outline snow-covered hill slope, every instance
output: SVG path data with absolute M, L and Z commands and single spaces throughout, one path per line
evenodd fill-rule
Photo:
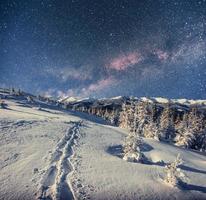
M 93 199 L 159 199 L 206 199 L 206 184 L 205 180 L 206 176 L 206 157 L 195 152 L 179 148 L 165 143 L 161 143 L 150 139 L 144 139 L 144 148 L 143 152 L 150 161 L 150 164 L 133 163 L 124 161 L 121 157 L 122 152 L 121 148 L 125 135 L 127 135 L 127 131 L 117 128 L 98 124 L 90 123 L 83 129 L 84 135 L 80 140 L 79 146 L 75 147 L 75 155 L 72 161 L 74 164 L 75 171 L 73 175 L 73 184 L 76 191 L 80 191 L 76 194 L 78 199 L 88 198 Z M 187 183 L 181 187 L 183 188 L 172 188 L 163 182 L 165 171 L 163 162 L 166 163 L 173 161 L 179 152 L 184 162 L 181 167 L 182 171 L 187 175 Z
M 41 108 L 39 111 L 39 104 L 32 104 L 27 102 L 24 97 L 16 97 L 7 95 L 7 97 L 4 101 L 8 105 L 6 109 L 0 109 L 0 199 L 10 199 L 14 200 L 19 199 L 25 200 L 34 199 L 39 195 L 39 188 L 44 185 L 44 189 L 50 185 L 54 184 L 55 174 L 63 172 L 58 168 L 64 158 L 61 154 L 62 154 L 66 147 L 66 143 L 68 139 L 67 134 L 71 134 L 70 130 L 74 125 L 74 123 L 80 121 L 81 119 L 65 112 L 61 110 L 55 109 L 51 106 L 41 103 Z M 42 181 L 48 172 L 49 174 L 49 178 L 45 178 L 45 182 Z M 56 186 L 61 185 L 56 182 Z M 54 170 L 49 172 L 53 168 Z
M 20 97 L 12 96 L 8 94 L 4 94 L 4 101 L 8 106 L 0 110 L 0 199 L 13 200 L 19 199 L 23 200 L 42 199 L 154 199 L 206 199 L 206 156 L 199 153 L 183 149 L 164 143 L 157 142 L 153 140 L 144 139 L 144 144 L 143 151 L 146 156 L 150 160 L 149 164 L 132 163 L 124 161 L 121 157 L 122 151 L 121 146 L 125 137 L 128 133 L 127 131 L 114 126 L 107 125 L 105 121 L 91 115 L 85 113 L 71 112 L 67 111 L 41 101 L 29 103 L 24 96 Z M 186 183 L 180 188 L 173 188 L 165 184 L 162 180 L 164 176 L 164 163 L 175 160 L 174 159 L 179 152 L 184 161 L 181 169 L 188 177 Z

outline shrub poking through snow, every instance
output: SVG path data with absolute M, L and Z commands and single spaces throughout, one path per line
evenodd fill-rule
M 143 161 L 144 156 L 140 149 L 140 148 L 142 144 L 142 140 L 139 136 L 134 134 L 135 133 L 130 133 L 126 138 L 123 146 L 124 150 L 124 154 L 123 159 L 130 162 L 139 162 Z
M 182 159 L 180 158 L 180 154 L 178 154 L 175 160 L 176 161 L 174 161 L 170 163 L 165 166 L 166 176 L 164 180 L 165 182 L 174 187 L 179 185 L 179 184 L 184 181 L 183 180 L 185 177 L 184 173 L 180 170 L 179 165 L 183 163 Z

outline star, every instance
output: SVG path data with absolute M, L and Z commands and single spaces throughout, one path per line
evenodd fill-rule
M 205 77 L 206 69 L 206 12 L 206 0 L 190 1 L 167 1 L 163 0 L 157 1 L 129 1 L 125 0 L 97 1 L 81 1 L 77 0 L 65 1 L 42 0 L 38 3 L 32 0 L 28 1 L 12 0 L 1 2 L 0 11 L 0 36 L 1 40 L 0 61 L 0 74 L 4 77 L 0 79 L 0 85 L 15 86 L 32 93 L 52 91 L 54 96 L 60 93 L 65 95 L 105 97 L 122 95 L 135 96 L 159 96 L 177 98 L 184 94 L 186 98 L 206 98 L 206 93 L 199 89 L 201 82 L 202 88 L 206 83 Z M 174 89 L 170 90 L 171 84 Z M 196 90 L 201 92 L 195 94 Z

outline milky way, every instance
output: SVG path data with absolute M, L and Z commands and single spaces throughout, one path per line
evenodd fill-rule
M 183 1 L 165 0 L 82 0 L 5 0 L 0 2 L 0 38 L 1 42 L 0 55 L 0 86 L 19 88 L 37 94 L 60 96 L 64 95 L 86 97 L 106 97 L 122 95 L 133 96 L 160 96 L 172 98 L 190 98 L 195 99 L 206 98 L 206 0 L 187 0 Z

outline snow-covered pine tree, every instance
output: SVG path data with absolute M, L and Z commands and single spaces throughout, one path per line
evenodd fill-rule
M 177 114 L 176 119 L 174 123 L 175 130 L 178 132 L 178 130 L 180 130 L 182 126 L 182 123 L 181 123 L 183 120 L 185 113 L 181 114 L 183 115 Z
M 125 101 L 122 105 L 122 111 L 120 113 L 120 122 L 119 126 L 122 128 L 128 128 L 127 124 L 128 120 L 127 107 L 126 102 Z
M 144 126 L 144 137 L 148 138 L 152 138 L 158 141 L 159 141 L 159 131 L 157 125 L 157 124 L 152 121 L 149 122 L 149 123 Z
M 107 120 L 110 118 L 110 114 L 107 107 L 106 107 L 104 115 L 104 119 Z
M 88 108 L 88 113 L 91 114 L 91 107 Z
M 157 124 L 154 122 L 156 109 L 156 105 L 152 104 L 151 104 L 149 105 L 148 106 L 148 112 L 146 124 L 144 126 L 143 132 L 143 136 L 147 138 L 151 138 L 155 139 L 159 141 L 159 130 Z
M 131 104 L 128 108 L 127 113 L 128 117 L 127 118 L 127 126 L 130 132 L 135 132 L 135 128 L 134 124 L 135 125 L 134 121 L 135 115 L 135 111 L 134 113 L 135 109 L 135 103 L 136 105 L 135 100 L 134 102 L 132 99 Z
M 188 119 L 189 117 L 187 113 L 185 113 L 183 117 L 183 119 L 180 123 L 178 128 L 178 132 L 174 140 L 175 140 L 175 144 L 178 146 L 183 146 L 181 147 L 189 148 L 193 145 L 195 140 L 195 136 L 193 132 L 193 130 L 190 123 Z
M 189 148 L 194 144 L 195 138 L 194 134 L 192 133 L 190 128 L 188 127 L 186 127 L 183 133 L 179 134 L 175 137 L 175 142 L 177 143 L 174 143 L 178 146 L 185 147 L 185 148 Z
M 198 136 L 196 140 L 197 145 L 196 145 L 199 151 L 200 149 L 201 152 L 205 152 L 206 150 L 206 129 L 199 135 Z
M 184 173 L 180 171 L 179 164 L 180 166 L 183 162 L 181 158 L 180 159 L 180 154 L 178 154 L 174 162 L 172 162 L 166 165 L 165 168 L 166 175 L 164 181 L 168 184 L 174 187 L 174 186 L 178 186 L 185 178 L 185 177 Z
M 193 148 L 197 149 L 203 152 L 205 152 L 206 150 L 206 128 L 204 125 L 201 129 L 201 131 L 199 131 L 194 134 L 196 138 L 195 143 L 195 145 L 193 145 Z M 202 116 L 202 122 L 200 123 L 205 124 L 205 121 Z
M 193 145 L 192 143 L 191 148 L 196 149 L 201 149 L 201 142 L 204 141 L 200 138 L 204 138 L 204 115 L 202 113 L 198 112 L 198 106 L 196 105 L 194 105 L 191 109 L 188 116 L 188 126 L 193 134 L 194 140 Z
M 138 125 L 139 121 L 138 116 L 139 111 L 138 108 L 139 110 L 138 102 L 135 102 L 134 104 L 134 108 L 132 109 L 134 109 L 133 113 L 134 111 L 133 125 L 133 132 L 139 134 L 137 135 L 141 135 L 139 133 L 139 129 Z
M 128 136 L 126 138 L 124 142 L 123 147 L 124 154 L 123 159 L 130 162 L 142 162 L 144 158 L 144 156 L 142 152 L 141 151 L 142 140 L 139 136 L 134 133 L 130 132 Z
M 170 105 L 170 103 L 168 103 L 165 107 L 161 115 L 160 120 L 160 138 L 161 140 L 165 140 L 169 141 L 175 137 L 175 130 L 173 121 L 172 116 L 172 111 Z
M 202 132 L 200 139 L 201 137 L 200 145 L 201 143 L 200 150 L 200 151 L 204 151 L 205 153 L 206 149 L 206 131 L 205 129 L 203 133 Z
M 96 115 L 101 117 L 101 109 L 99 109 L 101 108 L 97 109 Z M 82 108 L 82 112 L 85 112 L 86 110 L 84 106 Z
M 204 127 L 204 119 L 203 121 L 204 116 L 200 113 L 198 113 L 198 109 L 197 106 L 193 106 L 195 107 L 191 108 L 191 110 L 189 114 L 188 119 L 189 126 L 191 126 L 193 130 L 194 134 L 197 134 L 202 132 Z
M 144 126 L 149 123 L 150 119 L 149 105 L 148 102 L 138 101 L 140 102 L 137 102 L 135 106 L 134 121 L 134 130 L 136 133 L 137 134 L 143 136 L 144 134 Z
M 118 114 L 119 116 L 117 109 L 113 108 L 113 109 L 110 116 L 110 120 L 111 124 L 117 125 L 118 123 Z

